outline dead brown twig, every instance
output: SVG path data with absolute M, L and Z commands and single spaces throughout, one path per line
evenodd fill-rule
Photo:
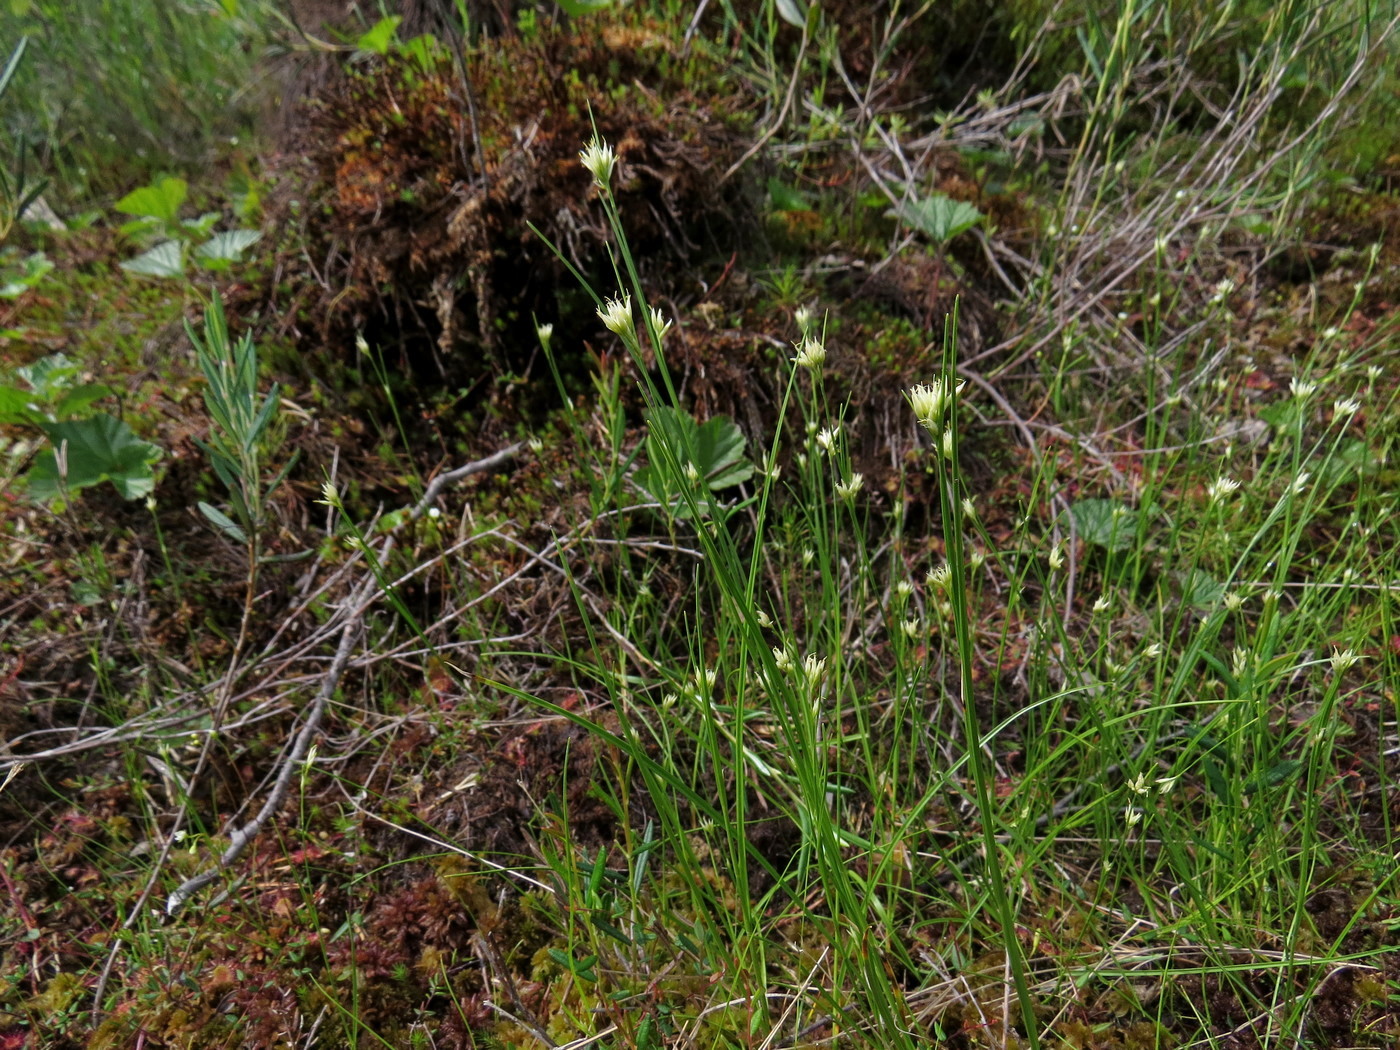
M 327 705 L 337 689 L 363 627 L 364 615 L 382 593 L 376 573 L 371 569 L 365 572 L 335 618 L 339 633 L 335 654 L 322 679 L 302 724 L 278 764 L 275 780 L 263 805 L 249 821 L 228 830 L 229 843 L 214 865 L 182 882 L 166 899 L 165 917 L 174 917 L 193 896 L 235 864 L 284 804 L 298 769 L 303 765 L 318 734 Z M 474 474 L 494 469 L 514 457 L 524 445 L 518 442 L 494 454 L 437 476 L 402 521 L 386 536 L 373 556 L 381 566 L 395 547 L 404 528 L 425 514 L 446 487 Z M 143 892 L 124 925 L 129 929 L 139 918 L 153 892 L 163 863 L 175 841 L 172 833 L 167 840 Z M 99 1020 L 104 989 L 123 942 L 115 940 L 94 990 L 93 1013 L 94 1026 Z

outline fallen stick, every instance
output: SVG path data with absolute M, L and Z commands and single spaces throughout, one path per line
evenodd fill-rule
M 213 881 L 234 864 L 285 802 L 297 768 L 305 759 L 318 732 L 329 699 L 333 696 L 348 662 L 365 613 L 377 597 L 377 581 L 372 570 L 358 588 L 353 600 L 346 603 L 346 617 L 335 655 L 291 748 L 284 757 L 275 782 L 264 805 L 253 818 L 229 834 L 230 843 L 214 866 L 186 880 L 169 895 L 165 909 L 167 917 L 175 915 L 193 895 Z M 391 531 L 375 556 L 382 565 L 394 547 L 398 533 L 407 524 L 422 516 L 446 487 L 471 475 L 489 470 L 507 461 L 519 452 L 523 444 L 517 443 L 490 456 L 439 475 L 431 481 L 423 496 L 400 524 Z

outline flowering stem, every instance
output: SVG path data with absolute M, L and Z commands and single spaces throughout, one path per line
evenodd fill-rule
M 945 320 L 941 388 L 946 394 L 938 408 L 945 434 L 951 444 L 951 455 L 936 455 L 946 557 L 959 669 L 959 686 L 965 743 L 972 772 L 981 826 L 986 871 L 1021 1012 L 1023 1034 L 1032 1050 L 1039 1050 L 1040 1038 L 1020 943 L 1016 935 L 1015 916 L 1007 894 L 996 831 L 992 785 L 994 773 L 984 749 L 973 692 L 973 640 L 962 524 L 962 488 L 958 468 L 958 399 L 956 395 L 956 337 L 958 312 L 956 302 L 952 313 Z M 938 429 L 938 415 L 922 422 L 934 433 Z

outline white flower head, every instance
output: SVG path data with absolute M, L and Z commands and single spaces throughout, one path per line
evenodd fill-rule
M 547 351 L 550 347 L 554 326 L 552 323 L 542 323 L 537 325 L 536 330 L 537 338 L 543 348 Z
M 903 621 L 901 625 L 901 630 L 905 637 L 911 640 L 916 639 L 920 631 L 920 626 L 919 621 L 915 618 L 910 618 Z
M 585 149 L 581 150 L 579 155 L 581 163 L 593 176 L 595 184 L 601 188 L 607 188 L 616 163 L 616 156 L 611 146 L 595 136 Z
M 1061 544 L 1055 544 L 1052 548 L 1048 557 L 1048 562 L 1051 569 L 1056 571 L 1063 567 L 1065 560 L 1064 550 Z
M 331 480 L 325 480 L 322 485 L 322 498 L 316 502 L 330 507 L 337 508 L 341 507 L 341 500 L 340 495 L 336 486 Z
M 845 482 L 840 482 L 835 485 L 835 491 L 839 498 L 848 500 L 853 499 L 863 486 L 863 474 L 856 472 L 851 475 L 849 480 Z
M 951 428 L 945 428 L 942 435 L 941 442 L 941 451 L 945 459 L 952 460 L 954 457 L 954 436 Z
M 1244 597 L 1239 591 L 1230 591 L 1224 595 L 1224 604 L 1227 610 L 1234 612 L 1239 611 L 1242 607 L 1244 603 Z
M 1317 384 L 1313 381 L 1294 376 L 1290 381 L 1290 391 L 1293 396 L 1301 400 L 1308 398 L 1317 391 Z
M 804 567 L 810 566 L 815 557 L 815 551 L 810 547 L 806 547 L 801 553 L 801 560 Z
M 1094 612 L 1101 613 L 1109 611 L 1112 607 L 1112 600 L 1106 595 L 1100 595 L 1094 602 L 1092 607 Z
M 1143 651 L 1144 657 L 1149 660 L 1156 660 L 1163 654 L 1163 646 L 1157 642 L 1153 642 L 1146 647 Z
M 976 514 L 975 505 L 970 497 L 964 497 L 961 501 L 961 509 L 964 517 L 968 519 L 975 518 Z
M 1131 792 L 1137 795 L 1147 795 L 1150 790 L 1148 776 L 1146 772 L 1142 772 L 1129 779 L 1127 786 Z
M 1343 398 L 1334 401 L 1333 409 L 1335 417 L 1344 417 L 1353 415 L 1360 411 L 1361 407 L 1359 400 L 1352 398 Z
M 665 318 L 659 308 L 652 306 L 649 312 L 650 319 L 657 338 L 663 339 L 672 326 L 672 321 Z
M 814 314 L 812 308 L 806 304 L 797 308 L 794 315 L 795 321 L 800 332 L 806 336 L 812 324 L 814 318 Z
M 544 441 L 538 437 L 533 436 L 528 439 L 527 446 L 532 453 L 538 455 L 544 450 Z
M 1301 494 L 1305 489 L 1311 477 L 1310 472 L 1302 471 L 1294 480 L 1290 486 L 1290 493 L 1294 495 Z
M 755 616 L 758 623 L 762 628 L 768 629 L 774 627 L 774 622 L 767 612 L 761 608 L 755 609 Z
M 614 299 L 607 299 L 603 307 L 598 308 L 597 313 L 604 326 L 618 336 L 628 339 L 635 337 L 635 331 L 630 299 L 630 293 L 623 293 Z
M 969 565 L 973 572 L 980 570 L 985 563 L 987 557 L 985 553 L 979 550 L 973 550 L 969 557 Z
M 1229 477 L 1223 476 L 1216 479 L 1209 484 L 1206 491 L 1209 503 L 1213 504 L 1219 502 L 1232 493 L 1239 489 L 1241 483 Z
M 1158 792 L 1163 795 L 1168 794 L 1175 788 L 1180 778 L 1180 774 L 1177 775 L 1157 778 L 1156 783 L 1158 787 Z
M 780 672 L 790 673 L 794 667 L 794 662 L 791 654 L 785 647 L 772 647 L 775 664 Z
M 835 450 L 839 441 L 841 430 L 840 424 L 819 430 L 815 437 L 816 443 L 824 453 L 832 454 Z
M 826 360 L 827 352 L 823 344 L 818 340 L 809 334 L 805 334 L 800 343 L 796 344 L 797 354 L 792 360 L 797 365 L 814 371 L 819 370 Z
M 1334 651 L 1330 658 L 1330 662 L 1334 672 L 1342 673 L 1358 662 L 1360 658 L 1356 652 L 1348 648 Z
M 906 579 L 900 579 L 895 585 L 894 589 L 897 595 L 902 599 L 906 599 L 912 595 L 914 588 L 912 582 Z
M 1126 807 L 1124 813 L 1124 818 L 1126 826 L 1130 829 L 1137 825 L 1142 820 L 1142 812 L 1134 807 Z
M 698 469 L 692 461 L 685 464 L 684 473 L 687 480 L 692 486 L 696 485 L 700 480 L 700 474 Z
M 1250 650 L 1244 647 L 1236 647 L 1232 652 L 1231 666 L 1232 674 L 1237 678 L 1242 676 L 1249 668 L 1252 656 Z
M 943 589 L 947 587 L 951 578 L 951 569 L 947 562 L 943 562 L 938 566 L 929 570 L 926 576 L 926 584 L 939 589 Z
M 809 686 L 815 686 L 821 678 L 825 670 L 826 660 L 809 653 L 803 660 L 803 674 Z
M 692 690 L 696 695 L 711 695 L 717 682 L 717 672 L 711 668 L 707 668 L 695 674 Z
M 929 384 L 918 384 L 905 392 L 918 423 L 932 432 L 936 432 L 941 422 L 948 398 L 946 385 L 940 378 Z

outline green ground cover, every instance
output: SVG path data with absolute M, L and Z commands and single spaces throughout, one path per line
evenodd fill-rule
M 338 22 L 315 6 L 14 4 L 0 23 L 32 37 L 0 104 L 10 159 L 0 336 L 0 769 L 0 1045 L 59 1047 L 1382 1047 L 1400 1034 L 1396 472 L 1400 227 L 1396 9 L 1358 4 L 805 5 L 786 1 L 699 9 L 421 4 Z M 282 113 L 240 105 L 273 82 L 300 86 Z M 39 179 L 60 220 L 39 222 L 27 192 Z

